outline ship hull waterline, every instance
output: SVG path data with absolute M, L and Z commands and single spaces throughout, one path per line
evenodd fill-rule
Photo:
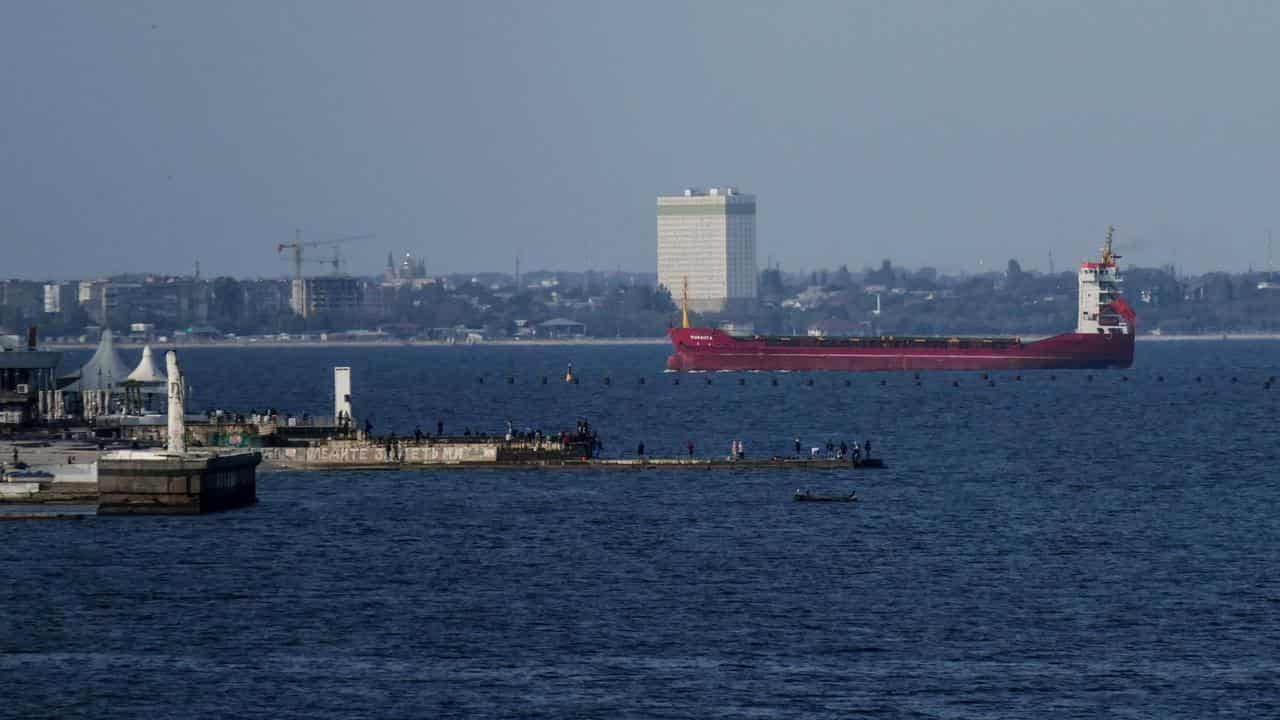
M 670 333 L 675 353 L 668 358 L 667 369 L 677 371 L 882 371 L 1101 369 L 1123 369 L 1132 367 L 1134 344 L 1133 335 L 1065 333 L 1036 341 L 985 347 L 982 340 L 969 340 L 970 347 L 910 347 L 910 338 L 901 346 L 886 345 L 859 347 L 833 342 L 830 347 L 811 341 L 793 346 L 754 338 L 735 338 L 717 330 L 690 328 L 673 328 Z

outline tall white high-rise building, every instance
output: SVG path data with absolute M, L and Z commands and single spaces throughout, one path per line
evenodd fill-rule
M 757 296 L 756 235 L 756 200 L 754 195 L 740 193 L 733 187 L 701 190 L 687 189 L 681 195 L 657 197 L 658 279 L 671 293 L 676 303 L 680 303 L 683 285 L 687 277 L 690 309 L 701 312 L 718 312 L 751 306 Z

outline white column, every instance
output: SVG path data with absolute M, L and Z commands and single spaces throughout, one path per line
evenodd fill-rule
M 184 382 L 178 366 L 176 351 L 170 349 L 166 354 L 166 366 L 168 378 L 168 450 L 172 453 L 185 453 L 185 431 Z
M 352 407 L 351 398 L 351 367 L 334 367 L 334 413 L 335 423 L 341 417 L 351 418 Z

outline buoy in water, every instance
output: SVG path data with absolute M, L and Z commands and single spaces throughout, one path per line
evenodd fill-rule
M 958 380 L 953 380 L 952 384 L 954 388 L 959 388 L 960 386 L 960 382 L 959 384 Z
M 805 380 L 807 381 L 805 382 L 806 386 L 813 386 L 814 382 L 813 379 L 810 378 Z
M 883 386 L 887 385 L 887 381 L 885 379 L 881 379 L 880 381 L 880 385 Z
M 705 384 L 707 385 L 711 385 L 712 383 L 712 379 L 708 377 L 708 378 L 705 379 Z
M 1161 376 L 1157 376 L 1157 379 L 1156 379 L 1158 383 L 1163 383 L 1164 381 L 1164 379 L 1162 375 Z
M 483 376 L 479 376 L 478 378 L 477 376 L 477 381 L 480 385 L 484 383 L 484 378 Z
M 510 376 L 508 377 L 507 378 L 507 384 L 514 384 L 515 382 L 515 378 Z
M 1095 377 L 1091 374 L 1089 374 L 1086 379 L 1091 382 L 1094 378 Z
M 1022 381 L 1022 376 L 1020 375 L 1016 375 L 1015 377 L 1015 381 Z
M 771 381 L 771 385 L 775 387 L 778 386 L 778 382 L 777 378 L 772 378 Z
M 738 383 L 740 386 L 745 385 L 745 378 L 738 378 Z
M 844 382 L 845 387 L 851 387 L 851 380 L 846 379 Z
M 679 385 L 680 383 L 680 379 L 680 377 L 673 378 L 673 385 Z
M 603 379 L 603 383 L 606 385 L 611 385 L 611 378 L 607 376 Z
M 541 384 L 545 385 L 548 384 L 548 379 L 546 376 L 542 376 L 541 379 Z
M 644 377 L 640 377 L 638 381 L 638 383 L 643 385 L 644 384 L 646 383 L 646 379 Z

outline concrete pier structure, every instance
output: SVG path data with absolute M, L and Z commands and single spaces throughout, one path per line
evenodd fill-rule
M 179 455 L 141 451 L 122 451 L 104 456 L 98 463 L 98 515 L 140 514 L 197 514 L 253 505 L 256 501 L 256 469 L 261 460 L 259 453 L 237 453 L 225 455 L 190 453 Z
M 365 440 L 335 440 L 303 446 L 261 448 L 263 462 L 269 467 L 298 470 L 404 470 L 438 468 L 565 468 L 634 469 L 677 468 L 733 469 L 880 469 L 885 466 L 880 459 L 782 458 L 727 459 L 719 458 L 651 457 L 616 459 L 589 458 L 588 445 L 573 442 L 566 446 L 557 441 L 534 442 L 452 438 L 447 440 L 399 441 L 391 445 Z
M 256 502 L 256 470 L 262 456 L 255 452 L 191 452 L 186 450 L 185 425 L 185 383 L 177 362 L 176 352 L 171 350 L 166 355 L 168 390 L 168 434 L 166 451 L 127 450 L 104 455 L 98 461 L 98 515 L 141 514 L 196 514 L 245 506 Z

